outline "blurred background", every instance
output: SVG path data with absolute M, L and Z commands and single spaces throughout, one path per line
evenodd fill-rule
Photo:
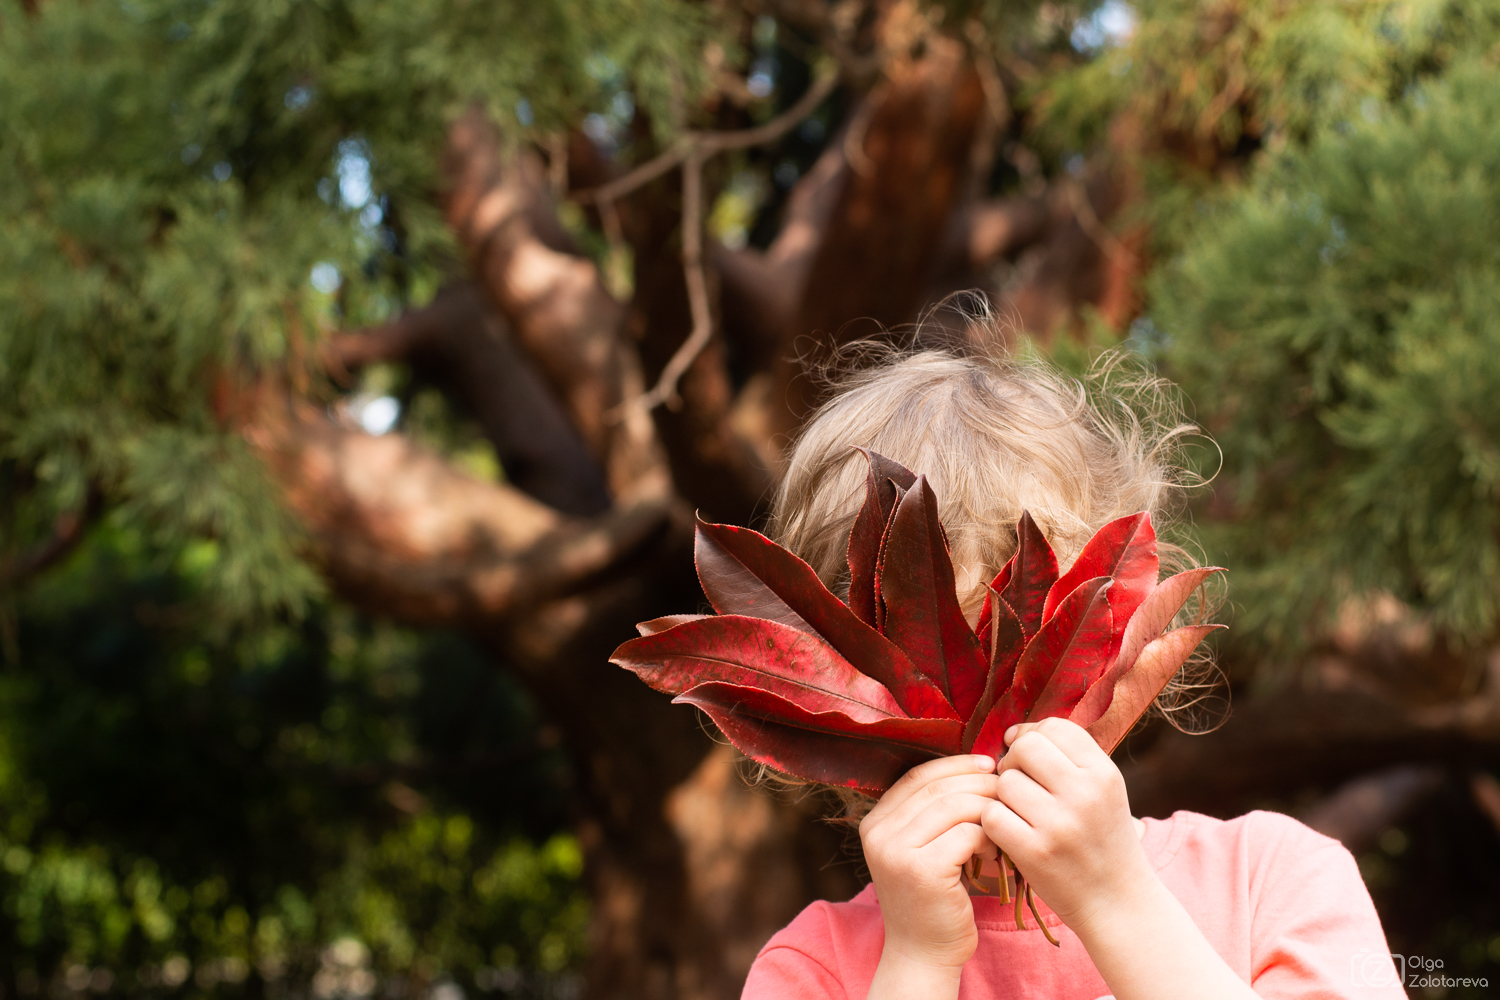
M 1213 437 L 1191 453 L 1205 478 L 1175 537 L 1231 571 L 1221 690 L 1174 720 L 1200 737 L 1156 719 L 1118 752 L 1139 814 L 1279 808 L 1344 841 L 1358 857 L 1396 952 L 1500 983 L 1500 99 L 1500 8 L 1482 0 L 1153 0 L 1064 3 L 999 0 L 3 0 L 0 4 L 0 987 L 4 996 L 734 998 L 758 946 L 813 898 L 848 898 L 863 878 L 856 845 L 821 802 L 753 788 L 700 720 L 605 661 L 638 620 L 697 608 L 690 516 L 757 525 L 786 443 L 822 390 L 814 371 L 848 341 L 900 330 L 950 293 L 976 288 L 1003 318 L 1005 345 L 1082 372 L 1106 348 L 1181 385 L 1189 412 Z M 955 350 L 989 349 L 941 311 L 921 336 Z M 1437 985 L 1413 996 L 1483 996 Z

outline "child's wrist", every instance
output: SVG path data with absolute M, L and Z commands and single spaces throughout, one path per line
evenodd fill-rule
M 1069 926 L 1091 952 L 1095 944 L 1106 945 L 1117 937 L 1138 934 L 1141 928 L 1152 926 L 1154 916 L 1175 903 L 1175 899 L 1150 867 L 1146 866 L 1143 871 L 1136 872 L 1118 884 L 1086 912 L 1069 921 Z
M 868 1000 L 886 997 L 920 996 L 925 1000 L 944 1000 L 948 997 L 956 998 L 964 962 L 954 964 L 941 956 L 928 954 L 919 948 L 909 948 L 888 938 L 883 948 Z

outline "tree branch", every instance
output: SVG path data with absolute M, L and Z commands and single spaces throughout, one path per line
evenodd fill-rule
M 752 370 L 768 369 L 778 354 L 806 286 L 807 277 L 850 171 L 839 137 L 834 136 L 810 170 L 799 179 L 788 196 L 780 232 L 765 253 L 751 248 L 731 249 L 715 241 L 708 246 L 710 259 L 721 280 L 722 323 L 726 336 L 745 357 Z
M 669 149 L 617 179 L 596 188 L 575 191 L 570 196 L 575 200 L 602 203 L 615 201 L 642 187 L 680 165 L 694 159 L 700 162 L 721 152 L 743 149 L 776 141 L 803 121 L 838 86 L 838 74 L 826 74 L 816 79 L 808 89 L 789 109 L 763 125 L 749 129 L 711 132 L 688 132 Z
M 692 321 L 691 333 L 669 360 L 652 389 L 628 401 L 613 413 L 613 418 L 619 419 L 629 412 L 646 411 L 666 402 L 674 409 L 680 407 L 681 399 L 677 393 L 678 382 L 697 358 L 712 337 L 713 327 L 703 263 L 702 240 L 702 160 L 693 155 L 684 164 L 682 215 L 682 259 Z
M 567 518 L 509 485 L 483 482 L 462 474 L 397 433 L 375 437 L 335 425 L 312 405 L 291 399 L 267 384 L 249 404 L 244 433 L 282 486 L 284 498 L 316 542 L 316 555 L 340 590 L 368 608 L 411 622 L 471 625 L 488 624 L 574 592 L 614 570 L 661 537 L 670 517 L 666 501 L 642 500 L 591 519 Z
M 1290 796 L 1301 790 L 1337 785 L 1378 768 L 1422 763 L 1462 769 L 1500 765 L 1500 700 L 1494 693 L 1435 706 L 1413 707 L 1353 686 L 1341 690 L 1293 689 L 1236 706 L 1232 719 L 1211 734 L 1194 736 L 1171 731 L 1160 732 L 1144 751 L 1131 752 L 1132 740 L 1124 746 L 1129 758 L 1121 762 L 1134 807 L 1147 814 L 1183 807 L 1222 816 L 1244 811 L 1269 795 Z M 1418 781 L 1391 777 L 1390 801 L 1398 801 L 1396 791 L 1421 787 Z
M 393 323 L 367 331 L 336 335 L 324 349 L 331 365 L 354 367 L 377 360 L 401 360 L 409 363 L 418 377 L 443 387 L 480 425 L 494 447 L 508 482 L 561 513 L 590 517 L 609 508 L 609 493 L 601 467 L 529 359 L 516 345 L 504 320 L 474 284 L 466 282 L 443 287 L 428 306 L 408 312 Z
M 1353 853 L 1368 847 L 1383 830 L 1399 820 L 1423 798 L 1437 789 L 1444 779 L 1444 771 L 1440 767 L 1403 764 L 1352 779 L 1341 786 L 1330 796 L 1302 814 L 1302 819 L 1311 828 L 1340 841 Z
M 594 262 L 559 245 L 562 238 L 547 233 L 556 224 L 544 171 L 537 155 L 526 152 L 502 159 L 499 134 L 476 106 L 453 123 L 449 130 L 447 211 L 450 224 L 471 255 L 478 280 L 506 317 L 520 344 L 537 363 L 544 379 L 563 401 L 570 420 L 604 466 L 612 493 L 617 497 L 650 494 L 665 495 L 670 486 L 649 419 L 643 415 L 614 423 L 604 415 L 637 391 L 638 369 L 620 336 L 623 309 L 605 290 Z

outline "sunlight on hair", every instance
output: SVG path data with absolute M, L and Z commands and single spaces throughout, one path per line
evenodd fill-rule
M 940 515 L 950 543 L 961 604 L 971 623 L 976 619 L 990 580 L 1013 553 L 1020 512 L 1029 511 L 1067 569 L 1091 536 L 1111 519 L 1148 510 L 1160 533 L 1168 537 L 1187 490 L 1202 483 L 1181 465 L 1183 442 L 1202 433 L 1184 418 L 1176 388 L 1133 362 L 1125 350 L 1106 351 L 1082 378 L 1071 377 L 1036 355 L 1007 351 L 1005 333 L 981 296 L 953 297 L 922 318 L 907 343 L 953 342 L 952 351 L 865 341 L 844 348 L 830 366 L 833 394 L 810 418 L 790 450 L 772 509 L 769 535 L 807 561 L 835 594 L 848 597 L 846 553 L 852 523 L 865 494 L 866 461 L 854 446 L 868 447 L 927 477 L 939 499 Z M 1157 710 L 1174 724 L 1205 715 L 1205 680 L 1217 679 L 1207 653 L 1200 653 L 1165 691 Z M 1164 540 L 1160 549 L 1164 571 L 1177 572 L 1198 565 L 1189 551 Z M 1179 616 L 1179 623 L 1202 622 L 1217 604 L 1200 593 Z

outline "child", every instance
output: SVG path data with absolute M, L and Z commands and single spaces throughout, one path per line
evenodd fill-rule
M 1007 732 L 1005 757 L 960 756 L 926 762 L 903 777 L 864 816 L 859 830 L 873 884 L 846 903 L 815 902 L 766 945 L 749 972 L 746 1000 L 1024 998 L 1060 1000 L 1204 998 L 1403 997 L 1380 924 L 1352 857 L 1341 845 L 1282 815 L 1260 811 L 1226 822 L 1182 811 L 1163 821 L 1132 818 L 1121 773 L 1083 729 L 1065 720 L 1051 719 Z M 1010 555 L 1019 513 L 1028 509 L 1066 566 L 1094 531 L 1113 518 L 1144 509 L 1159 517 L 1175 487 L 1174 444 L 1190 429 L 1174 421 L 1161 386 L 1141 381 L 1103 406 L 1085 388 L 1039 365 L 963 358 L 929 352 L 907 355 L 853 378 L 811 420 L 795 446 L 774 508 L 772 535 L 810 563 L 834 592 L 847 592 L 843 550 L 864 492 L 865 462 L 849 445 L 860 444 L 927 475 L 939 497 L 965 611 L 974 620 L 989 580 Z M 1018 931 L 1008 906 L 971 890 L 963 869 L 973 854 L 993 861 L 1001 849 L 1025 873 L 1061 946 L 1054 949 L 1034 927 Z

